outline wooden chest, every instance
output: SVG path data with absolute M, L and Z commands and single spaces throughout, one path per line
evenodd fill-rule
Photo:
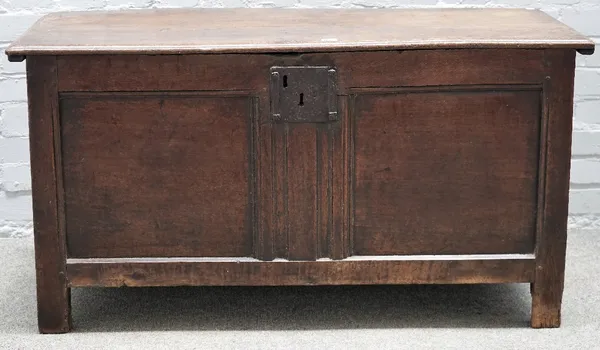
M 43 18 L 6 50 L 12 61 L 27 59 L 34 220 L 40 332 L 49 333 L 70 331 L 70 287 L 102 286 L 409 284 L 438 283 L 532 283 L 532 327 L 559 326 L 564 273 L 570 156 L 575 51 L 591 55 L 595 44 L 541 12 L 526 10 L 289 10 L 277 9 L 193 10 L 185 9 L 51 14 Z

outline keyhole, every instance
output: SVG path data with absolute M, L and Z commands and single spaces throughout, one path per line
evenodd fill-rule
M 300 93 L 299 98 L 299 106 L 303 106 L 304 104 L 304 94 L 302 93 Z
M 289 76 L 285 75 L 283 77 L 283 87 L 286 88 L 288 87 L 288 77 Z

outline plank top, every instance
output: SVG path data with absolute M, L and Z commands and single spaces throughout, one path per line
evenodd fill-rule
M 541 11 L 520 9 L 149 9 L 105 12 L 66 12 L 49 14 L 39 20 L 22 36 L 7 48 L 6 52 L 13 61 L 30 55 L 103 54 L 259 53 L 280 52 L 311 52 L 453 48 L 571 48 L 590 55 L 594 49 L 594 42 Z

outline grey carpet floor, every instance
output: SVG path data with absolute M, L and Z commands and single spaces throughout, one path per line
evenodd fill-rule
M 32 239 L 0 239 L 0 349 L 322 349 L 600 349 L 600 231 L 574 231 L 569 234 L 562 328 L 535 330 L 528 327 L 531 303 L 528 284 L 493 285 L 317 287 L 143 288 L 95 289 L 74 289 L 72 295 L 73 318 L 76 329 L 72 333 L 61 335 L 38 335 L 36 325 L 34 256 Z

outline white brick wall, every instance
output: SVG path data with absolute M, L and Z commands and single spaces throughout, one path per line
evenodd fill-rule
M 50 12 L 69 10 L 140 8 L 179 7 L 404 7 L 522 7 L 539 8 L 576 29 L 600 42 L 600 0 L 359 0 L 355 1 L 345 0 L 0 0 L 0 237 L 26 236 L 31 234 L 31 192 L 29 168 L 25 70 L 25 63 L 9 63 L 4 54 L 4 48 L 42 15 Z M 575 90 L 575 117 L 573 143 L 572 179 L 570 201 L 570 226 L 581 228 L 600 228 L 600 46 L 594 56 L 578 56 Z

